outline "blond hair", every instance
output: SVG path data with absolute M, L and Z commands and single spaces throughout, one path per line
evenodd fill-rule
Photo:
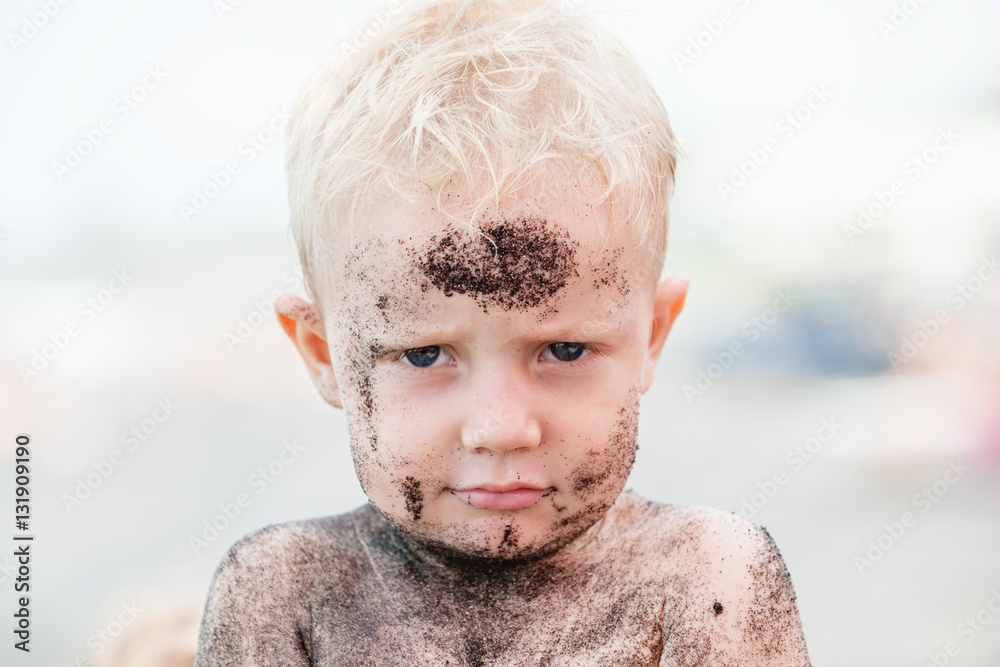
M 665 251 L 669 203 L 678 151 L 665 110 L 653 87 L 620 39 L 593 16 L 543 0 L 415 0 L 401 4 L 395 1 L 333 47 L 303 87 L 288 128 L 288 167 L 291 226 L 299 251 L 309 295 L 322 308 L 316 285 L 328 285 L 339 258 L 335 248 L 348 240 L 377 202 L 396 196 L 417 203 L 432 200 L 440 211 L 473 229 L 483 211 L 511 198 L 538 196 L 540 183 L 551 192 L 570 192 L 595 205 L 607 204 L 614 227 L 630 225 L 635 245 L 646 247 L 652 270 L 659 276 Z

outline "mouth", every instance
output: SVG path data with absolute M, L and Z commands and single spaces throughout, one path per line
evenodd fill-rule
M 524 485 L 520 483 L 500 485 L 487 484 L 465 489 L 452 489 L 453 493 L 461 498 L 471 505 L 485 509 L 499 509 L 512 510 L 523 509 L 533 504 L 552 489 L 552 487 L 539 487 Z

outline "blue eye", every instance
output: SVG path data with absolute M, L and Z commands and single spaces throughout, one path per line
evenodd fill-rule
M 428 346 L 426 347 L 416 348 L 405 351 L 400 358 L 406 360 L 411 365 L 420 368 L 426 368 L 432 366 L 436 360 L 440 357 L 441 349 L 437 346 Z
M 551 344 L 548 348 L 556 359 L 563 362 L 569 362 L 577 360 L 583 353 L 587 349 L 585 344 L 575 343 L 560 342 Z

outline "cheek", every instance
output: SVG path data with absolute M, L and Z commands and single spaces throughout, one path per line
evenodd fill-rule
M 404 501 L 405 510 L 413 521 L 419 521 L 423 510 L 423 506 L 424 498 L 420 480 L 412 476 L 406 476 L 399 484 L 399 488 Z
M 378 426 L 386 411 L 383 404 L 374 372 L 374 364 L 360 352 L 358 341 L 353 338 L 348 341 L 341 341 L 336 350 L 331 349 L 332 357 L 342 362 L 334 369 L 346 418 L 353 461 L 356 473 L 363 489 L 370 499 L 378 494 L 386 468 L 385 449 Z
M 628 398 L 619 408 L 613 422 L 605 436 L 601 447 L 589 449 L 584 459 L 573 471 L 569 480 L 570 492 L 580 500 L 589 501 L 595 497 L 609 494 L 616 495 L 623 487 L 633 466 L 637 449 L 638 415 L 638 391 L 632 390 Z
M 369 373 L 365 386 L 370 391 L 372 410 L 368 411 L 363 400 L 359 401 L 357 409 L 349 421 L 353 422 L 351 444 L 356 471 L 363 488 L 371 501 L 386 515 L 396 519 L 416 522 L 427 519 L 427 506 L 444 485 L 451 450 L 441 444 L 449 442 L 439 411 L 419 408 L 385 387 L 374 373 Z M 359 400 L 365 395 L 359 392 Z

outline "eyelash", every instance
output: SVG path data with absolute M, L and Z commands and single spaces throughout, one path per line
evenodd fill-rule
M 574 364 L 578 362 L 583 362 L 584 360 L 597 353 L 593 346 L 587 343 L 564 341 L 559 341 L 546 346 L 545 351 L 548 351 L 553 345 L 560 344 L 566 344 L 582 348 L 587 354 L 582 354 L 579 358 L 569 361 L 560 361 L 556 359 L 557 362 L 564 365 L 570 364 Z
M 551 346 L 556 344 L 563 343 L 581 347 L 588 354 L 582 355 L 578 358 L 571 361 L 565 361 L 553 360 L 562 365 L 569 365 L 581 363 L 592 356 L 600 356 L 601 354 L 594 346 L 588 343 L 582 343 L 566 341 L 557 341 L 546 346 L 544 351 L 548 351 Z M 437 345 L 429 345 L 404 350 L 395 355 L 394 360 L 396 361 L 403 362 L 403 365 L 416 370 L 423 370 L 434 367 L 420 367 L 405 362 L 406 356 L 413 351 L 430 348 L 436 348 L 441 351 L 444 349 Z

